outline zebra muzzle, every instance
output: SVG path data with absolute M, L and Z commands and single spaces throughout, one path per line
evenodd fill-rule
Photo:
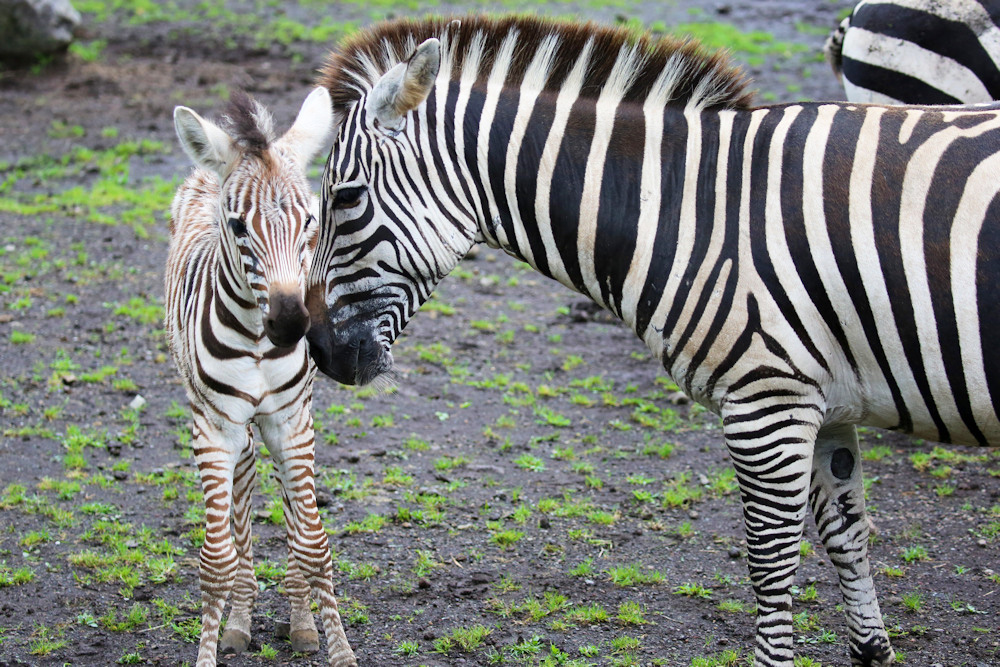
M 310 318 L 302 298 L 298 294 L 284 291 L 273 291 L 269 294 L 268 307 L 268 312 L 264 319 L 264 331 L 270 341 L 277 347 L 291 347 L 298 343 L 310 328 Z

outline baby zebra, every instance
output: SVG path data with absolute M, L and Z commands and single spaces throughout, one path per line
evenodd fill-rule
M 234 94 L 219 127 L 184 106 L 174 109 L 175 127 L 182 147 L 198 168 L 181 185 L 173 202 L 166 278 L 166 325 L 171 353 L 185 385 L 193 416 L 194 450 L 202 481 L 206 511 L 206 536 L 200 555 L 202 626 L 197 667 L 215 666 L 217 650 L 241 652 L 250 644 L 250 613 L 258 591 L 252 560 L 250 503 L 256 477 L 251 421 L 256 424 L 273 460 L 283 492 L 288 548 L 286 586 L 291 602 L 291 638 L 294 651 L 318 651 L 319 639 L 310 609 L 310 590 L 320 605 L 331 666 L 357 665 L 337 612 L 328 541 L 317 512 L 314 482 L 314 438 L 311 403 L 314 368 L 303 339 L 310 322 L 302 299 L 314 241 L 316 203 L 305 176 L 306 165 L 325 143 L 332 125 L 331 102 L 326 90 L 317 88 L 306 99 L 291 130 L 275 141 L 270 112 L 243 92 Z M 232 591 L 232 608 L 220 645 L 218 635 L 224 603 Z

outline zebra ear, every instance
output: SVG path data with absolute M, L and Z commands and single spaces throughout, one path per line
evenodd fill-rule
M 230 169 L 239 157 L 239 152 L 230 136 L 215 124 L 206 120 L 187 107 L 179 106 L 174 109 L 174 120 L 175 128 L 182 147 L 185 152 L 198 167 L 214 172 L 223 181 Z
M 406 61 L 398 64 L 383 75 L 375 85 L 369 95 L 366 107 L 382 129 L 394 132 L 402 129 L 405 115 L 416 108 L 425 101 L 433 86 L 440 67 L 440 41 L 432 37 L 419 45 L 411 57 Z
M 292 155 L 295 162 L 304 168 L 324 146 L 334 128 L 332 105 L 329 93 L 324 87 L 317 87 L 306 98 L 292 126 L 277 143 Z

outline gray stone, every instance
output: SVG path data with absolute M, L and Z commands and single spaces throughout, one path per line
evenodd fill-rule
M 73 39 L 73 30 L 80 24 L 81 16 L 68 0 L 0 0 L 0 57 L 25 59 L 65 49 Z

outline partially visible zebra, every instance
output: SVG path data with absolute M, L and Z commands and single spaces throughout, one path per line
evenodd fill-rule
M 1000 444 L 1000 423 L 993 393 L 1000 395 L 1000 349 L 991 343 L 1000 322 L 995 296 L 1000 274 L 1000 105 L 968 110 L 826 104 L 792 104 L 753 108 L 741 73 L 695 46 L 611 29 L 525 18 L 467 18 L 451 23 L 435 20 L 381 24 L 350 39 L 328 63 L 321 80 L 333 96 L 338 132 L 324 178 L 319 239 L 309 279 L 310 351 L 322 371 L 342 383 L 366 383 L 392 370 L 391 343 L 439 282 L 477 241 L 498 247 L 604 306 L 635 330 L 687 394 L 721 415 L 743 500 L 750 575 L 757 601 L 756 665 L 793 666 L 792 592 L 807 507 L 812 508 L 818 529 L 841 582 L 852 664 L 886 666 L 895 659 L 876 599 L 867 553 L 868 534 L 856 424 L 892 428 L 942 442 Z
M 963 104 L 982 103 L 1000 99 L 1000 0 L 862 0 L 829 36 L 824 48 L 827 59 L 844 85 L 847 99 L 855 102 L 889 104 Z
M 240 653 L 250 642 L 250 613 L 258 591 L 252 559 L 250 503 L 256 477 L 251 421 L 258 425 L 282 487 L 289 559 L 285 586 L 291 600 L 291 640 L 294 651 L 319 651 L 319 638 L 310 608 L 310 590 L 320 605 L 332 666 L 357 665 L 343 630 L 334 595 L 332 563 L 326 534 L 317 514 L 313 474 L 314 442 L 311 402 L 315 366 L 308 357 L 304 336 L 310 322 L 303 301 L 306 277 L 315 237 L 315 199 L 304 175 L 309 161 L 323 146 L 332 126 L 330 97 L 319 87 L 306 99 L 292 128 L 276 141 L 270 112 L 244 93 L 234 93 L 221 127 L 185 107 L 176 107 L 173 118 L 182 147 L 198 167 L 180 187 L 173 202 L 170 246 L 166 274 L 166 325 L 171 353 L 184 381 L 194 421 L 194 454 L 201 475 L 206 511 L 206 536 L 201 552 L 202 627 L 197 667 L 215 666 L 218 635 L 224 603 L 232 591 L 232 608 L 219 648 Z

